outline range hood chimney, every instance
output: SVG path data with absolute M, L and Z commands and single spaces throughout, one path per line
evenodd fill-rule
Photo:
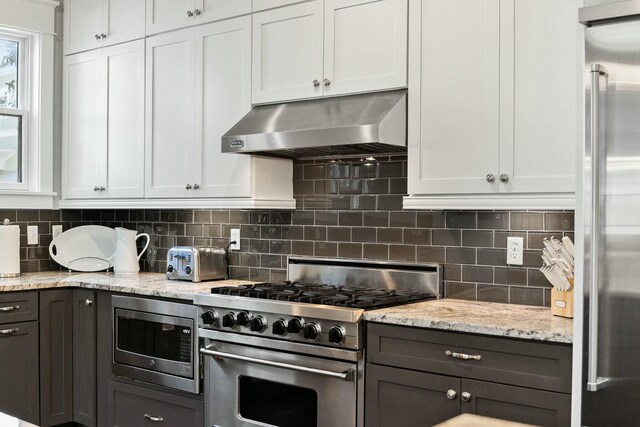
M 407 90 L 400 90 L 270 105 L 258 106 L 253 109 L 222 137 L 222 153 L 239 153 L 288 158 L 306 158 L 406 152 L 407 106 Z

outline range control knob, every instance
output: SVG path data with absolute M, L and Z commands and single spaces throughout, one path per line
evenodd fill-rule
M 248 326 L 251 319 L 251 317 L 249 313 L 245 312 L 242 312 L 238 313 L 236 321 L 237 325 L 242 326 Z
M 225 327 L 231 328 L 235 327 L 236 323 L 236 317 L 234 313 L 227 313 L 229 314 L 225 314 L 222 318 L 222 326 Z
M 319 337 L 320 333 L 320 327 L 314 323 L 308 323 L 304 328 L 304 332 L 303 334 L 305 339 L 311 340 L 315 340 Z
M 343 327 L 339 326 L 335 326 L 331 327 L 328 333 L 328 336 L 329 342 L 339 344 L 343 341 L 345 333 L 345 331 Z
M 299 318 L 293 318 L 288 321 L 287 328 L 288 333 L 297 334 L 301 332 L 304 326 L 304 325 L 303 321 Z
M 272 332 L 274 335 L 278 335 L 283 336 L 287 333 L 287 328 L 283 319 L 279 319 L 272 323 Z
M 173 273 L 174 269 L 174 266 L 170 264 L 167 267 L 167 273 Z
M 212 325 L 216 324 L 218 319 L 218 315 L 212 310 L 208 310 L 201 314 L 201 318 L 204 324 Z
M 192 267 L 190 266 L 186 266 L 184 270 L 187 275 L 191 275 L 192 273 Z
M 256 316 L 251 319 L 250 324 L 250 330 L 254 332 L 262 332 L 266 329 L 267 323 L 266 325 L 266 320 L 261 316 Z

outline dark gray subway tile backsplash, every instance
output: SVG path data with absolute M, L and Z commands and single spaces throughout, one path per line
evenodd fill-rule
M 64 230 L 81 225 L 96 224 L 112 227 L 121 226 L 151 234 L 151 244 L 141 263 L 142 270 L 161 272 L 165 271 L 167 250 L 174 245 L 214 245 L 227 247 L 231 228 L 241 228 L 241 252 L 229 254 L 232 277 L 274 281 L 286 279 L 286 264 L 288 255 L 334 257 L 444 264 L 445 297 L 473 300 L 549 306 L 550 285 L 538 270 L 543 237 L 574 236 L 574 213 L 570 211 L 402 211 L 402 199 L 407 187 L 407 157 L 395 156 L 375 161 L 300 161 L 294 163 L 294 194 L 298 208 L 294 211 L 256 211 L 193 209 L 133 210 L 0 210 L 0 219 L 7 218 L 21 226 L 21 267 L 23 272 L 58 270 L 59 266 L 48 257 L 52 225 L 61 224 Z M 513 267 L 505 265 L 507 236 L 523 236 L 525 244 L 524 267 Z M 31 247 L 26 244 L 26 225 L 39 225 L 40 243 Z

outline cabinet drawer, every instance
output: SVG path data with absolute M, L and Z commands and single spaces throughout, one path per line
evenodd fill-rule
M 157 423 L 163 426 L 174 426 L 178 427 L 189 426 L 200 426 L 204 424 L 203 407 L 203 401 L 196 398 L 192 399 L 187 397 L 117 382 L 109 380 L 108 385 L 108 403 L 110 420 L 109 425 L 116 427 L 130 427 L 147 426 Z
M 571 393 L 571 346 L 484 336 L 407 327 L 393 326 L 369 323 L 367 327 L 367 362 L 441 374 L 522 386 L 558 392 Z M 447 352 L 481 356 L 479 360 L 461 360 L 448 355 Z
M 7 323 L 21 322 L 37 320 L 38 318 L 38 292 L 10 292 L 8 293 L 0 293 L 0 324 Z

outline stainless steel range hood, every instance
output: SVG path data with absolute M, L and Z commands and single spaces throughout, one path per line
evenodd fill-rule
M 406 152 L 406 130 L 407 90 L 401 90 L 271 105 L 259 106 L 252 110 L 222 137 L 222 153 L 241 153 L 290 158 L 301 158 Z

